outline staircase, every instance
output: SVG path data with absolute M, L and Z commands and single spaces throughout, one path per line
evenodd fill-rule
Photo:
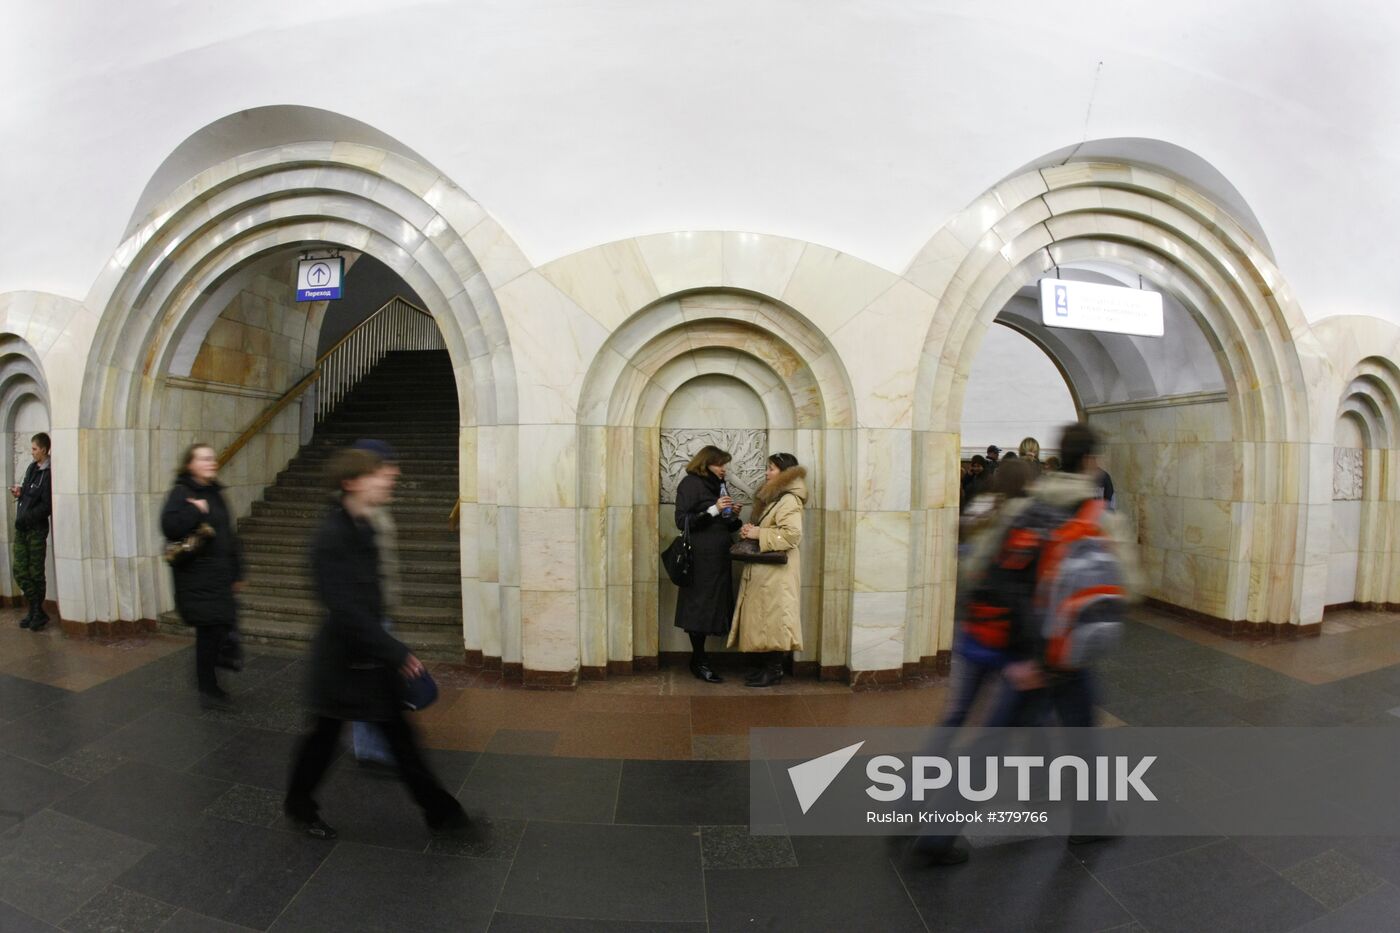
M 311 442 L 302 448 L 239 526 L 248 578 L 241 598 L 240 629 L 246 642 L 304 649 L 321 623 L 324 612 L 315 598 L 309 575 L 309 540 L 324 514 L 329 492 L 322 474 L 328 458 L 336 450 L 364 437 L 384 440 L 397 450 L 401 472 L 391 510 L 397 527 L 402 600 L 393 618 L 395 635 L 421 657 L 461 661 L 463 653 L 459 539 L 448 520 L 458 495 L 458 408 L 454 374 L 446 350 L 390 351 L 317 427 Z

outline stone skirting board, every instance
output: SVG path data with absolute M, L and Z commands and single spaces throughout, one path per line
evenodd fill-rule
M 1282 624 L 1223 619 L 1149 597 L 1143 601 L 1149 606 L 1166 614 L 1228 638 L 1245 640 L 1252 639 L 1289 640 L 1320 636 L 1322 629 L 1322 622 L 1305 625 Z

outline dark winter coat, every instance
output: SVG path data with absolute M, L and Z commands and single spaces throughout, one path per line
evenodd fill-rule
M 312 541 L 311 569 L 315 590 L 327 613 L 312 645 L 311 705 L 317 716 L 354 721 L 383 721 L 392 718 L 401 703 L 400 670 L 411 651 L 385 630 L 383 594 L 375 532 L 370 522 L 354 519 L 337 500 L 331 507 Z
M 233 585 L 243 579 L 242 550 L 219 484 L 201 485 L 187 472 L 178 477 L 161 513 L 161 529 L 167 541 L 181 540 L 191 534 L 203 522 L 213 527 L 214 535 L 199 550 L 172 567 L 176 608 L 183 621 L 188 625 L 236 624 L 237 608 Z M 208 515 L 189 502 L 193 499 L 202 500 L 208 504 Z
M 708 471 L 705 475 L 687 474 L 679 483 L 676 496 L 675 522 L 678 529 L 683 529 L 686 516 L 690 516 L 690 531 L 693 556 L 692 582 L 678 590 L 675 625 L 689 632 L 720 635 L 728 632 L 733 613 L 735 600 L 729 551 L 732 543 L 732 534 L 743 525 L 736 508 L 732 517 L 712 516 L 707 511 L 719 498 L 720 480 Z
M 41 468 L 37 462 L 31 462 L 25 473 L 17 503 L 15 525 L 17 530 L 47 530 L 49 519 L 52 513 L 52 468 Z

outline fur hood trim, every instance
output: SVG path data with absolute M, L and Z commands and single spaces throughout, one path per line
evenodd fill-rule
M 764 512 L 769 504 L 785 493 L 793 493 L 804 505 L 808 494 L 805 479 L 807 472 L 805 467 L 799 465 L 781 471 L 773 480 L 765 482 L 761 488 L 755 493 L 753 513 L 755 522 Z

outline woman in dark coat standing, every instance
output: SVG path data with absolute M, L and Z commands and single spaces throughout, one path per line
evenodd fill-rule
M 316 718 L 312 733 L 301 742 L 284 805 L 285 813 L 316 838 L 335 838 L 337 832 L 320 819 L 314 794 L 335 755 L 343 725 L 348 721 L 376 722 L 380 727 L 404 781 L 432 830 L 465 828 L 469 822 L 459 803 L 430 772 L 403 712 L 401 677 L 418 677 L 425 671 L 420 661 L 383 627 L 384 609 L 379 550 L 371 517 L 375 510 L 389 507 L 396 473 L 381 469 L 384 460 L 367 450 L 345 449 L 333 455 L 327 472 L 339 493 L 314 538 L 311 559 L 314 588 L 327 613 L 311 647 L 311 707 Z
M 676 491 L 675 526 L 683 531 L 688 516 L 693 558 L 691 578 L 688 584 L 678 589 L 675 625 L 688 633 L 692 644 L 691 671 L 699 679 L 712 683 L 721 683 L 723 678 L 713 672 L 707 662 L 704 646 L 707 635 L 727 635 L 733 613 L 734 601 L 730 555 L 731 535 L 742 526 L 733 498 L 721 494 L 731 454 L 708 444 L 692 458 Z
M 207 525 L 214 533 L 197 548 L 172 565 L 176 609 L 184 623 L 196 629 L 196 671 L 201 704 L 207 707 L 228 708 L 229 696 L 218 684 L 216 673 L 221 651 L 235 630 L 237 613 L 236 592 L 242 588 L 243 571 L 241 546 L 217 479 L 219 465 L 213 448 L 198 442 L 187 449 L 174 485 L 161 512 L 161 529 L 167 541 L 180 541 L 195 533 L 201 525 Z

